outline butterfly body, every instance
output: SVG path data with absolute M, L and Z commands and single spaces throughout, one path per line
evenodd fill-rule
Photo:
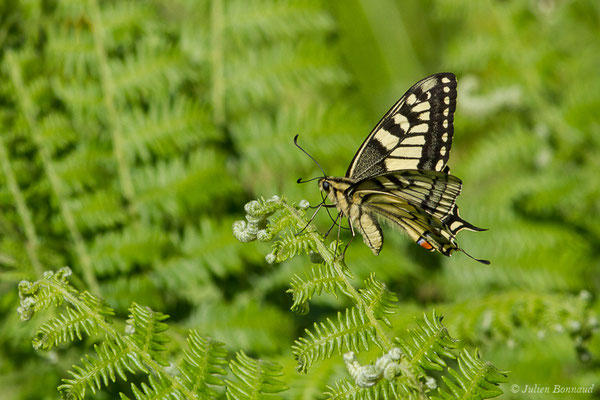
M 450 73 L 439 73 L 420 80 L 403 95 L 374 128 L 356 153 L 344 177 L 324 177 L 319 180 L 319 187 L 336 207 L 342 216 L 349 219 L 353 234 L 356 228 L 375 255 L 379 254 L 383 243 L 383 235 L 379 221 L 383 220 L 405 231 L 411 239 L 427 250 L 438 251 L 448 257 L 455 250 L 463 251 L 456 242 L 456 234 L 462 230 L 483 231 L 459 217 L 456 199 L 461 191 L 462 183 L 460 179 L 450 174 L 447 164 L 453 135 L 453 116 L 456 106 L 456 77 Z M 489 265 L 489 260 L 476 260 Z

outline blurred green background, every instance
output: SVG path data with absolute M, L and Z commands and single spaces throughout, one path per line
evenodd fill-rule
M 474 256 L 492 260 L 488 268 L 458 253 L 450 259 L 423 251 L 403 235 L 386 229 L 386 243 L 378 259 L 357 239 L 345 254 L 348 267 L 361 279 L 373 271 L 399 296 L 401 312 L 391 318 L 397 336 L 414 324 L 414 316 L 437 309 L 453 336 L 480 350 L 482 357 L 510 374 L 502 399 L 599 398 L 600 385 L 597 292 L 600 274 L 600 2 L 557 0 L 394 0 L 302 1 L 249 0 L 59 1 L 28 0 L 0 2 L 0 388 L 2 399 L 53 399 L 66 370 L 90 348 L 91 340 L 45 352 L 34 352 L 30 341 L 43 316 L 23 325 L 17 318 L 17 282 L 38 279 L 45 270 L 71 266 L 76 287 L 99 294 L 124 318 L 132 301 L 169 314 L 170 329 L 183 335 L 189 327 L 226 343 L 228 349 L 283 363 L 289 388 L 284 398 L 321 398 L 325 387 L 346 374 L 340 356 L 313 366 L 307 375 L 297 375 L 289 347 L 305 328 L 348 305 L 328 295 L 314 300 L 309 315 L 299 316 L 289 311 L 292 301 L 286 291 L 292 276 L 307 269 L 309 257 L 299 257 L 279 265 L 266 264 L 267 244 L 239 244 L 231 234 L 232 221 L 243 218 L 243 204 L 252 199 L 284 194 L 290 201 L 320 201 L 317 184 L 297 185 L 295 179 L 320 175 L 313 162 L 292 145 L 294 134 L 330 175 L 343 175 L 356 149 L 381 116 L 416 81 L 435 72 L 454 72 L 459 80 L 453 151 L 448 165 L 465 184 L 458 202 L 463 218 L 490 231 L 460 234 L 458 242 Z M 510 386 L 596 386 L 594 394 L 546 395 L 510 392 Z M 114 398 L 129 386 L 121 382 L 95 397 Z M 322 212 L 315 221 L 323 232 L 329 227 L 329 218 Z

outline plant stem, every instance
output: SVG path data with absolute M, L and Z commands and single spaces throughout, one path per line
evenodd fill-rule
M 5 54 L 11 80 L 19 106 L 27 124 L 28 130 L 36 147 L 51 188 L 56 198 L 61 215 L 70 234 L 75 246 L 75 251 L 79 259 L 85 281 L 92 293 L 99 294 L 100 289 L 92 268 L 91 261 L 86 245 L 76 223 L 75 218 L 69 206 L 67 196 L 65 196 L 62 182 L 54 166 L 51 153 L 45 144 L 40 132 L 40 128 L 37 124 L 36 117 L 37 112 L 30 97 L 22 78 L 19 64 L 13 52 L 10 51 Z
M 342 262 L 335 258 L 334 254 L 324 244 L 321 237 L 314 226 L 310 225 L 305 231 L 312 236 L 313 241 L 316 243 L 317 250 L 327 265 L 332 265 L 345 287 L 347 295 L 352 298 L 357 305 L 364 311 L 371 325 L 375 328 L 383 349 L 387 352 L 393 347 L 393 343 L 388 337 L 382 325 L 375 317 L 362 297 L 352 284 L 344 270 L 348 268 Z M 306 225 L 306 221 L 302 217 L 295 208 L 290 206 L 286 203 L 282 202 L 283 207 L 296 219 L 298 228 L 301 229 Z
M 224 22 L 223 5 L 222 0 L 212 0 L 210 14 L 211 25 L 210 30 L 210 48 L 211 80 L 212 84 L 211 91 L 211 100 L 213 107 L 213 121 L 218 128 L 222 128 L 225 122 L 225 109 L 224 96 L 225 92 L 224 69 L 224 59 L 223 38 Z
M 99 7 L 96 0 L 90 0 L 90 15 L 92 22 L 92 31 L 94 39 L 94 44 L 99 66 L 100 77 L 107 116 L 108 127 L 112 133 L 113 151 L 116 161 L 120 184 L 123 196 L 127 204 L 127 209 L 130 217 L 137 217 L 137 206 L 135 200 L 135 191 L 128 164 L 125 149 L 121 123 L 116 110 L 115 101 L 115 83 L 111 72 L 104 42 L 104 27 Z
M 26 238 L 26 242 L 25 247 L 32 266 L 37 277 L 41 278 L 43 272 L 43 268 L 37 256 L 39 245 L 38 236 L 28 207 L 16 179 L 3 139 L 0 137 L 0 161 L 8 188 L 15 201 L 17 212 L 22 222 Z

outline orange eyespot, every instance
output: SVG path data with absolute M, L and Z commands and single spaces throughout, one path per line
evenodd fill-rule
M 431 244 L 421 237 L 417 240 L 417 244 L 427 250 L 433 250 L 433 246 Z

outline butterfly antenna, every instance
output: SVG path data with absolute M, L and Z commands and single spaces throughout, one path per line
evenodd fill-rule
M 323 178 L 321 177 L 314 177 L 316 178 L 312 178 L 307 180 L 302 180 L 302 178 L 298 178 L 297 183 L 305 183 L 313 181 L 319 179 Z
M 323 173 L 323 176 L 327 176 L 320 164 L 318 163 L 314 157 L 313 157 L 297 143 L 297 140 L 299 135 L 297 134 L 294 138 L 294 144 L 304 153 L 315 162 L 315 163 Z M 314 178 L 306 181 L 302 181 L 301 177 L 297 182 L 299 183 L 303 183 L 311 181 L 319 178 Z
M 467 253 L 465 250 L 461 249 L 458 249 L 472 259 L 486 265 L 490 265 L 491 263 L 489 260 L 481 259 L 476 258 Z

